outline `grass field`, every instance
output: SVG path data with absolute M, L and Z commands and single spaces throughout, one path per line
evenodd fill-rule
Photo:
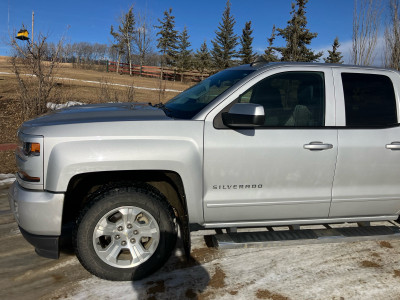
M 72 67 L 72 64 L 61 64 L 54 77 L 61 78 L 57 80 L 57 84 L 60 91 L 60 96 L 52 101 L 59 103 L 64 103 L 68 101 L 76 101 L 86 103 L 115 102 L 149 102 L 154 103 L 165 102 L 177 94 L 177 92 L 169 92 L 165 90 L 171 90 L 182 91 L 189 87 L 194 83 L 185 83 L 170 81 L 162 81 L 158 79 L 124 75 L 91 70 L 86 70 Z M 16 143 L 16 129 L 22 124 L 23 120 L 21 112 L 21 105 L 19 101 L 17 89 L 18 83 L 14 75 L 5 73 L 12 73 L 11 69 L 11 65 L 8 61 L 8 57 L 0 57 L 0 143 Z M 11 173 L 15 172 L 15 164 L 13 156 L 13 151 L 0 151 L 0 173 Z M 131 87 L 142 87 L 155 90 L 140 89 Z M 124 86 L 118 86 L 114 84 L 126 85 Z

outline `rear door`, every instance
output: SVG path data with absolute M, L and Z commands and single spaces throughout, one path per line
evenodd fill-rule
M 334 126 L 334 115 L 333 80 L 330 68 L 307 68 L 301 67 L 288 70 L 276 69 L 257 77 L 229 97 L 220 107 L 209 114 L 206 120 L 204 138 L 204 210 L 206 223 L 245 223 L 253 225 L 269 220 L 281 220 L 307 218 L 324 218 L 328 216 L 331 199 L 331 192 L 337 153 L 337 130 L 326 126 Z M 235 102 L 249 102 L 263 105 L 266 115 L 266 120 L 264 126 L 251 129 L 234 129 L 225 127 L 221 120 L 221 112 L 228 110 L 230 105 Z
M 400 209 L 400 129 L 398 125 L 398 108 L 396 104 L 399 96 L 395 91 L 394 85 L 400 86 L 400 82 L 396 73 L 373 71 L 363 71 L 352 69 L 345 71 L 337 68 L 334 73 L 337 103 L 338 144 L 339 148 L 335 177 L 333 186 L 332 203 L 329 217 L 369 216 L 378 215 L 391 215 L 398 214 Z

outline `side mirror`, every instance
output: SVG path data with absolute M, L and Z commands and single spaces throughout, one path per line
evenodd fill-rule
M 232 127 L 250 128 L 264 125 L 265 119 L 264 107 L 258 104 L 248 103 L 237 103 L 232 106 L 229 111 L 222 114 L 222 119 L 225 126 Z

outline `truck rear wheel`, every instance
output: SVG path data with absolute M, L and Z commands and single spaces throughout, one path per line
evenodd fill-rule
M 149 185 L 142 184 L 131 186 L 117 185 L 106 187 L 96 194 L 82 212 L 78 219 L 74 236 L 75 252 L 82 265 L 91 273 L 103 279 L 124 281 L 131 280 L 137 280 L 149 275 L 161 267 L 169 257 L 175 246 L 177 234 L 172 211 L 160 193 Z

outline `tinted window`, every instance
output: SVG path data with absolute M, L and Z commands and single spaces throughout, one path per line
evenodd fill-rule
M 389 126 L 397 123 L 396 103 L 393 86 L 391 80 L 387 76 L 370 74 L 346 73 L 342 73 L 343 86 L 345 102 L 346 124 L 348 126 L 362 127 L 385 126 Z
M 255 70 L 232 70 L 228 69 L 220 72 L 204 80 L 198 84 L 190 88 L 179 94 L 166 103 L 165 108 L 166 108 L 165 112 L 170 116 L 175 118 L 190 119 L 198 113 L 225 91 L 254 71 Z
M 256 84 L 250 89 L 240 96 L 239 102 L 247 102 L 259 104 L 264 106 L 265 117 L 265 126 L 280 127 L 315 127 L 324 126 L 324 109 L 325 105 L 324 76 L 323 72 L 288 72 L 278 74 L 268 77 Z

